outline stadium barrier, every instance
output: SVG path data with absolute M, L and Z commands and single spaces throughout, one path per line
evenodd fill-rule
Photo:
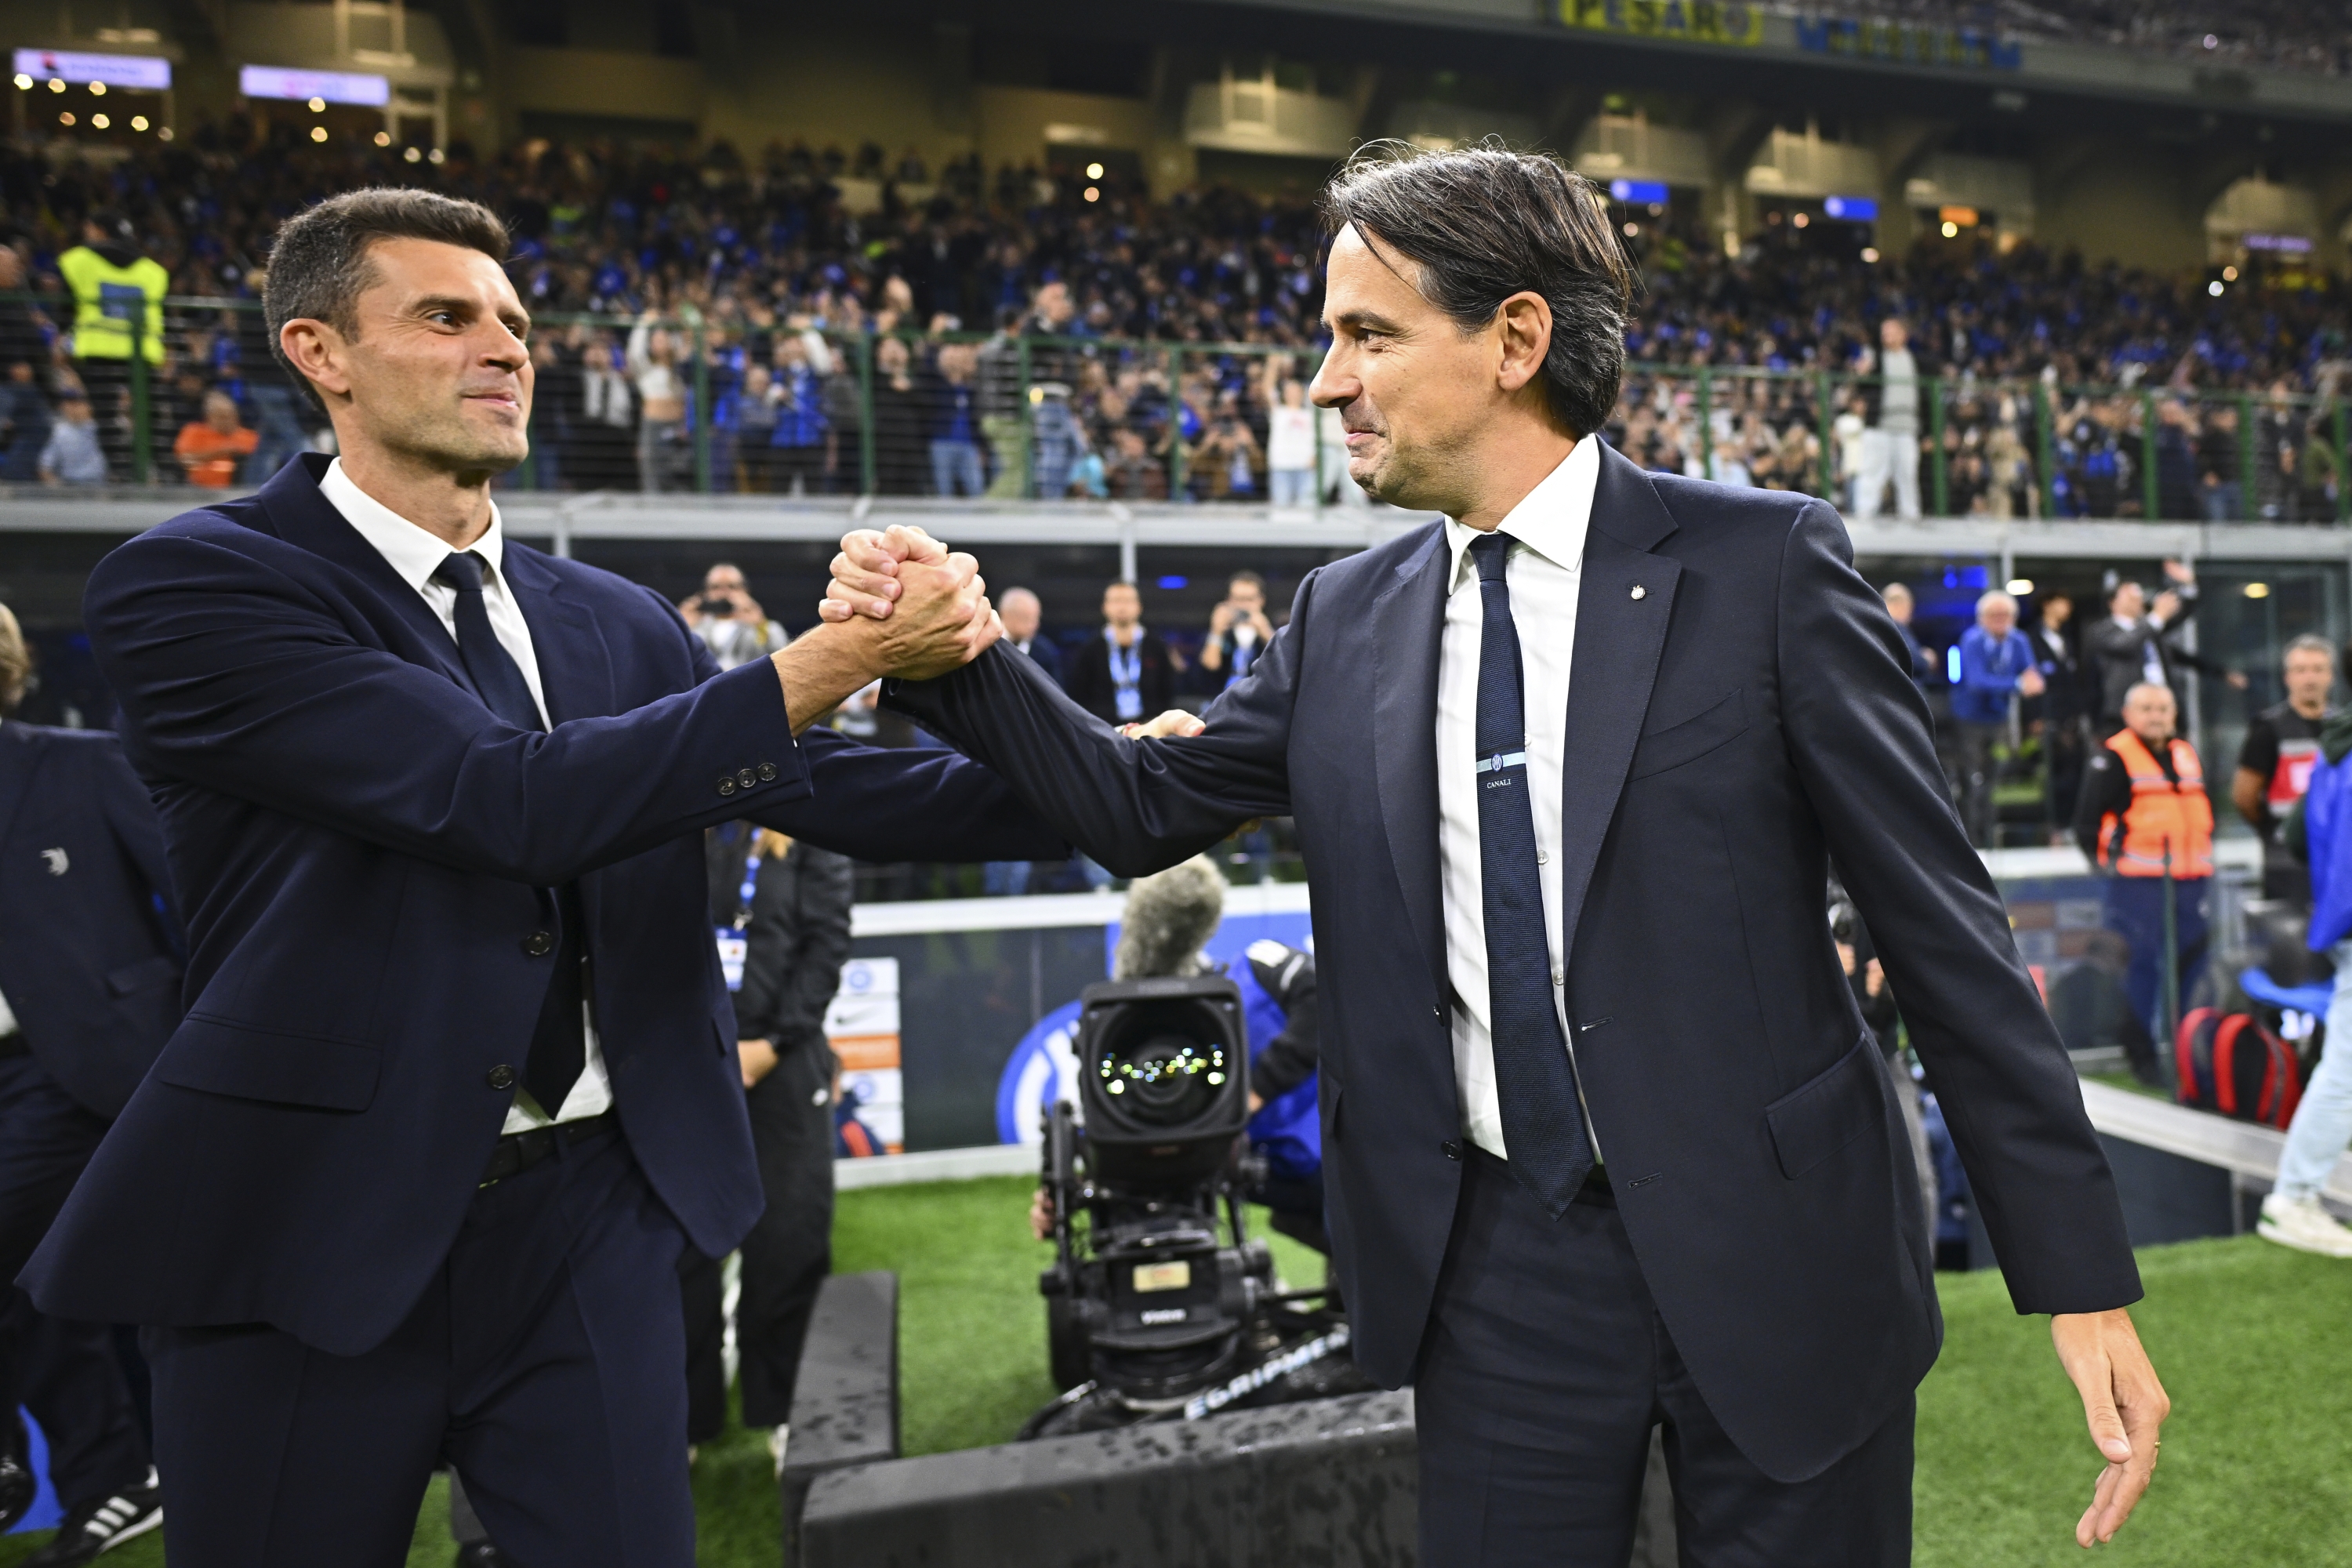
M 530 459 L 508 481 L 519 490 L 718 494 L 961 495 L 991 500 L 1281 504 L 1309 511 L 1356 503 L 1335 417 L 1309 410 L 1277 435 L 1268 415 L 1315 371 L 1314 351 L 1277 345 L 1029 335 L 860 331 L 680 315 L 543 314 L 533 322 L 539 375 Z M 1919 383 L 1920 500 L 1927 516 L 2214 522 L 2342 522 L 2352 516 L 2352 416 L 2340 395 L 1959 378 Z M 228 389 L 255 438 L 236 477 L 248 489 L 296 451 L 327 445 L 324 418 L 273 361 L 257 300 L 167 298 L 161 361 L 80 362 L 70 357 L 70 300 L 0 294 L 0 369 L 62 358 L 90 386 L 111 481 L 144 485 L 181 481 L 206 389 Z M 1822 496 L 1851 510 L 1869 401 L 1882 383 L 1840 371 L 1633 363 L 1606 435 L 1645 466 Z M 5 477 L 34 479 L 19 418 Z

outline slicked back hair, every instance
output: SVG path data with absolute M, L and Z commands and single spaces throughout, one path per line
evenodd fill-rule
M 272 352 L 287 373 L 324 407 L 324 398 L 287 357 L 280 343 L 281 329 L 288 321 L 308 319 L 324 321 L 348 338 L 358 335 L 357 300 L 376 279 L 369 253 L 378 242 L 409 237 L 478 250 L 504 266 L 510 240 L 502 220 L 478 203 L 416 189 L 378 187 L 343 193 L 326 199 L 287 220 L 278 230 L 264 279 L 264 311 Z
M 1625 323 L 1640 279 L 1610 219 L 1606 198 L 1591 182 L 1545 156 L 1507 150 L 1500 142 L 1435 153 L 1394 141 L 1366 143 L 1325 189 L 1320 205 L 1332 232 L 1352 225 L 1364 238 L 1417 265 L 1419 291 L 1466 332 L 1485 328 L 1510 295 L 1530 290 L 1547 300 L 1554 320 L 1542 374 L 1551 408 L 1561 423 L 1580 438 L 1601 427 L 1615 405 L 1623 374 Z

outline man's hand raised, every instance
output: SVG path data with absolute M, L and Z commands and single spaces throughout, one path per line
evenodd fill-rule
M 2171 1406 L 2126 1310 L 2053 1316 L 2052 1333 L 2060 1360 L 2083 1400 L 2091 1437 L 2107 1464 L 2095 1484 L 2093 1501 L 2076 1527 L 2075 1539 L 2084 1548 L 2112 1540 L 2145 1493 L 2158 1462 L 2160 1427 Z
M 892 530 L 894 551 L 880 557 L 888 561 L 887 595 L 859 595 L 879 609 L 854 617 L 845 604 L 828 599 L 820 611 L 826 622 L 772 656 L 796 733 L 876 678 L 889 674 L 919 680 L 942 675 L 978 657 L 1003 632 L 971 555 L 950 552 L 919 530 Z M 882 542 L 884 535 L 860 530 L 851 540 Z M 880 555 L 879 544 L 862 547 L 862 560 Z
M 911 585 L 906 567 L 941 564 L 952 560 L 971 560 L 970 556 L 951 555 L 945 545 L 914 525 L 894 525 L 887 531 L 856 530 L 845 535 L 834 563 L 827 597 L 819 605 L 820 617 L 828 622 L 845 623 L 855 616 L 887 621 Z

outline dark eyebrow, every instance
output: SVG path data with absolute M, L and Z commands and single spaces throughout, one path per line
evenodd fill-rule
M 1402 325 L 1378 313 L 1360 310 L 1343 312 L 1328 319 L 1332 325 L 1345 325 L 1360 330 L 1369 330 L 1394 334 L 1402 331 Z
M 478 314 L 475 300 L 464 296 L 426 296 L 415 302 L 410 309 L 415 313 L 421 314 L 444 310 L 468 316 Z M 499 318 L 519 337 L 526 334 L 531 323 L 527 310 L 519 310 L 513 312 L 499 311 Z

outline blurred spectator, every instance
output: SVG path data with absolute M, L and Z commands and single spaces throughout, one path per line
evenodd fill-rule
M 1294 378 L 1283 377 L 1269 411 L 1265 455 L 1269 475 L 1270 500 L 1276 507 L 1301 507 L 1314 504 L 1317 454 L 1316 411 L 1306 404 L 1304 384 Z
M 1018 585 L 1006 589 L 997 606 L 1006 642 L 1035 662 L 1058 685 L 1062 683 L 1062 662 L 1059 648 L 1041 632 L 1042 605 L 1037 595 L 1030 589 Z
M 2155 1042 L 2169 1039 L 2168 1025 L 2179 1020 L 2180 999 L 2193 991 L 2205 960 L 2213 817 L 2198 755 L 2175 731 L 2177 707 L 2171 689 L 2158 682 L 2140 682 L 2129 688 L 2123 703 L 2123 724 L 2088 761 L 2074 822 L 2077 842 L 2104 878 L 2105 925 L 2126 941 L 2129 953 L 2125 990 L 2137 1026 L 2125 1029 L 2125 1047 L 2137 1073 L 2150 1083 L 2163 1081 Z M 2174 990 L 2163 994 L 2165 900 L 2168 884 L 2172 891 L 2175 945 Z
M 772 370 L 765 364 L 752 363 L 746 365 L 740 384 L 734 389 L 726 406 L 737 488 L 745 493 L 764 493 L 771 488 L 770 472 L 772 468 L 776 413 Z
M 2085 756 L 2086 696 L 2081 661 L 2069 633 L 2073 606 L 2072 597 L 2060 592 L 2042 596 L 2038 624 L 2032 636 L 2036 663 L 2046 685 L 2040 713 L 2042 741 L 2048 763 L 2048 810 L 2055 842 L 2063 843 L 2072 823 Z
M 1879 323 L 1879 349 L 1874 358 L 1866 356 L 1857 368 L 1871 379 L 1863 389 L 1865 427 L 1853 510 L 1857 519 L 1869 520 L 1878 516 L 1886 487 L 1891 483 L 1896 495 L 1896 515 L 1905 521 L 1920 518 L 1919 460 L 1926 384 L 1936 374 L 1911 347 L 1907 328 L 1902 321 L 1889 317 Z
M 911 353 L 905 340 L 887 336 L 876 341 L 872 401 L 877 492 L 884 495 L 917 495 L 926 490 L 928 395 L 914 373 Z
M 99 440 L 95 419 L 89 399 L 77 394 L 63 399 L 37 463 L 38 479 L 45 484 L 100 485 L 109 479 L 108 464 Z
M 687 378 L 680 373 L 677 333 L 656 324 L 649 310 L 634 325 L 627 342 L 626 364 L 638 405 L 636 458 L 641 490 L 647 494 L 692 488 L 695 453 L 687 422 L 688 408 Z
M 1100 636 L 1080 647 L 1069 662 L 1066 687 L 1070 696 L 1089 712 L 1111 724 L 1143 721 L 1173 707 L 1176 668 L 1170 651 L 1161 639 L 1140 624 L 1140 595 L 1134 584 L 1121 581 L 1106 586 L 1101 606 L 1105 624 Z
M 2242 491 L 2240 478 L 2243 456 L 2240 449 L 2238 412 L 2234 407 L 2224 405 L 2203 410 L 2197 447 L 2200 515 L 2209 522 L 2228 522 L 2241 519 Z
M 240 459 L 254 454 L 258 445 L 258 433 L 243 426 L 236 402 L 227 393 L 215 389 L 205 394 L 202 403 L 202 418 L 182 426 L 173 447 L 189 482 L 199 487 L 226 489 L 236 483 Z
M 1895 622 L 1907 656 L 1912 679 L 1924 688 L 1933 672 L 1933 664 L 1911 626 L 1916 603 L 1908 587 L 1900 582 L 1891 582 L 1883 588 L 1882 596 L 1891 617 Z
M 824 381 L 830 364 L 821 367 L 814 359 L 806 335 L 795 333 L 778 337 L 774 352 L 772 395 L 775 401 L 775 419 L 771 443 L 770 472 L 777 494 L 820 494 L 825 487 L 831 424 L 826 409 Z
M 1197 464 L 1209 497 L 1215 500 L 1248 500 L 1260 492 L 1257 475 L 1261 454 L 1257 438 L 1242 412 L 1239 395 L 1228 389 L 1216 395 L 1215 411 L 1192 461 Z
M 2182 669 L 2195 669 L 2221 677 L 2239 689 L 2246 687 L 2246 678 L 2179 646 L 2179 633 L 2198 608 L 2198 588 L 2192 569 L 2178 559 L 2162 563 L 2168 584 L 2150 603 L 2138 582 L 2121 581 L 2110 591 L 2107 619 L 2085 628 L 2084 656 L 2094 668 L 2097 731 L 2105 735 L 2121 725 L 2124 696 L 2135 685 L 2144 682 L 2167 686 L 2179 698 L 2186 689 Z
M 719 562 L 708 570 L 700 594 L 679 604 L 679 612 L 695 634 L 705 642 L 722 671 L 775 653 L 790 640 L 782 624 L 770 619 L 750 594 L 744 574 L 732 563 Z
M 2263 898 L 2287 900 L 2307 907 L 2311 897 L 2310 871 L 2278 833 L 2281 820 L 2304 795 L 2320 752 L 2320 730 L 2335 711 L 2328 703 L 2336 676 L 2335 653 L 2327 639 L 2311 633 L 2292 638 L 2283 654 L 2283 673 L 2287 700 L 2253 715 L 2248 722 L 2231 787 L 2232 805 L 2263 841 Z
M 2334 964 L 2334 987 L 2325 1021 L 2322 1053 L 2292 1117 L 2279 1158 L 2273 1190 L 2263 1202 L 2257 1231 L 2272 1242 L 2326 1256 L 2352 1258 L 2352 1232 L 2322 1205 L 2320 1195 L 2352 1139 L 2352 1053 L 2340 1044 L 2352 1038 L 2352 770 L 2345 765 L 2352 748 L 2352 716 L 2338 712 L 2323 726 L 2320 759 L 2312 769 L 2303 806 L 2289 828 L 2289 838 L 2300 837 L 2308 865 L 2313 902 L 2306 938 L 2310 950 L 2329 953 Z
M 835 1132 L 830 1107 L 838 1068 L 823 1026 L 851 946 L 853 868 L 848 858 L 739 822 L 707 834 L 711 915 L 734 1007 L 740 1066 L 767 1208 L 741 1246 L 740 1288 L 734 1313 L 743 1426 L 768 1432 L 770 1451 L 781 1471 L 801 1353 L 818 1289 L 830 1269 Z M 690 1252 L 680 1266 L 687 1330 L 690 1442 L 708 1442 L 719 1436 L 727 1416 L 726 1325 L 719 1263 Z
M 47 446 L 55 418 L 38 384 L 34 365 L 23 360 L 9 363 L 6 381 L 0 384 L 0 432 L 5 432 L 5 456 L 0 456 L 0 482 L 26 483 L 39 479 L 42 456 Z
M 935 356 L 936 380 L 930 410 L 929 447 L 934 495 L 976 497 L 988 489 L 980 445 L 980 413 L 977 401 L 978 349 L 969 343 L 941 344 Z
M 248 489 L 257 489 L 299 453 L 310 448 L 310 441 L 299 418 L 299 393 L 275 377 L 247 382 L 246 390 L 256 416 L 256 447 L 243 465 L 242 482 Z
M 1973 843 L 1981 847 L 1997 847 L 1997 811 L 1993 795 L 1998 780 L 1997 747 L 2010 735 L 2014 699 L 2040 697 L 2046 689 L 2030 642 L 2016 627 L 2017 605 L 2011 595 L 1995 589 L 1981 595 L 1976 606 L 1977 621 L 1958 640 L 1959 675 L 1949 705 L 1958 737 L 1961 777 L 1961 816 Z
M 1265 591 L 1263 578 L 1254 571 L 1243 571 L 1231 575 L 1226 597 L 1213 610 L 1208 634 L 1200 650 L 1200 665 L 1213 691 L 1221 691 L 1240 680 L 1274 637 L 1274 627 L 1265 612 Z
M 140 252 L 133 226 L 122 213 L 110 209 L 90 213 L 81 223 L 82 243 L 63 252 L 56 262 L 58 272 L 75 299 L 71 355 L 98 416 L 110 423 L 129 418 L 130 367 L 136 341 L 140 357 L 151 367 L 162 366 L 166 353 L 163 300 L 172 283 L 165 267 Z

